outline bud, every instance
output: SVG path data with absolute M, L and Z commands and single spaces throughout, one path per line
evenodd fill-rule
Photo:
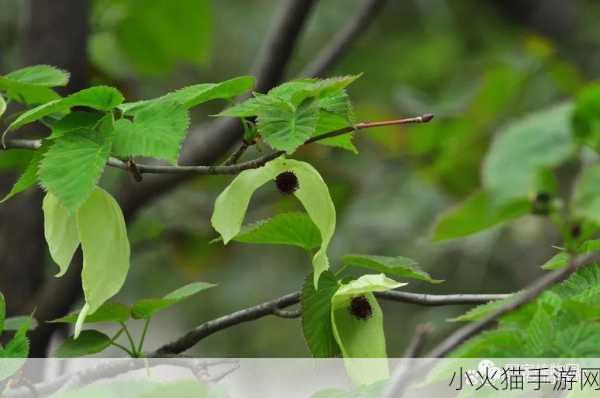
M 280 173 L 276 178 L 275 181 L 277 188 L 281 193 L 285 195 L 289 195 L 295 192 L 299 187 L 299 183 L 297 178 L 295 174 L 290 171 Z
M 358 319 L 363 320 L 369 319 L 372 315 L 372 309 L 371 305 L 368 300 L 365 296 L 361 295 L 362 296 L 357 296 L 352 298 L 350 303 L 350 307 L 349 309 L 352 315 Z

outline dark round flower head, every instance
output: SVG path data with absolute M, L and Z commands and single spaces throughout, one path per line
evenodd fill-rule
M 278 189 L 282 194 L 287 195 L 294 193 L 299 187 L 298 179 L 294 173 L 290 171 L 286 171 L 281 173 L 276 177 L 275 182 Z
M 369 319 L 372 315 L 372 309 L 371 305 L 366 297 L 362 295 L 351 298 L 350 307 L 349 309 L 352 315 L 358 319 L 365 320 Z

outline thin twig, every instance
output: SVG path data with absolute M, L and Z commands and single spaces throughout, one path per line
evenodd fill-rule
M 203 339 L 217 332 L 245 322 L 256 320 L 269 315 L 274 315 L 282 309 L 300 302 L 301 292 L 294 292 L 276 299 L 272 300 L 205 322 L 191 331 L 170 343 L 163 346 L 149 355 L 151 357 L 161 357 L 167 354 L 180 354 L 193 346 Z M 377 297 L 386 300 L 434 306 L 461 304 L 482 304 L 492 300 L 496 300 L 508 297 L 508 295 L 500 294 L 501 295 L 483 294 L 435 295 L 395 291 L 376 293 Z
M 258 168 L 263 166 L 268 162 L 283 155 L 285 151 L 275 151 L 255 159 L 237 164 L 208 166 L 204 165 L 196 166 L 174 166 L 139 164 L 135 164 L 136 173 L 140 175 L 148 173 L 155 174 L 184 174 L 207 175 L 235 175 L 245 170 Z M 348 127 L 319 135 L 307 140 L 304 145 L 310 144 L 325 139 L 349 133 L 354 131 L 375 128 L 385 126 L 421 123 L 426 123 L 432 119 L 434 115 L 428 114 L 420 116 L 402 119 L 386 121 L 360 123 L 352 127 Z M 16 148 L 37 150 L 41 145 L 41 140 L 7 139 L 7 149 Z M 118 168 L 131 173 L 132 168 L 131 163 L 114 158 L 110 158 L 107 163 L 108 166 Z
M 419 369 L 426 369 L 432 362 L 434 358 L 440 358 L 445 356 L 453 351 L 470 338 L 485 330 L 497 321 L 497 319 L 507 314 L 516 310 L 538 298 L 540 295 L 553 286 L 569 277 L 574 272 L 581 268 L 594 263 L 600 262 L 600 252 L 595 252 L 589 254 L 577 257 L 571 260 L 568 266 L 558 270 L 546 274 L 533 282 L 525 289 L 520 292 L 515 294 L 513 300 L 509 300 L 502 306 L 492 313 L 480 320 L 469 324 L 457 330 L 444 340 L 426 355 L 430 360 L 420 366 Z M 405 383 L 397 382 L 407 379 L 408 370 L 402 368 L 394 372 L 390 380 L 390 385 L 384 397 L 401 397 L 399 390 Z M 411 369 L 411 372 L 418 373 L 418 370 Z
M 243 140 L 241 146 L 221 165 L 228 166 L 236 164 L 246 151 L 251 145 L 251 143 L 250 143 L 245 140 Z
M 362 6 L 351 21 L 334 37 L 329 45 L 325 47 L 303 71 L 301 75 L 305 77 L 321 77 L 335 65 L 348 50 L 357 39 L 360 36 L 366 31 L 383 7 L 385 0 L 365 0 Z

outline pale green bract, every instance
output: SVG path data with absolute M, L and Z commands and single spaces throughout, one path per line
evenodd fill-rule
M 59 265 L 60 271 L 59 276 L 66 272 L 75 250 L 80 243 L 82 247 L 83 257 L 82 283 L 86 302 L 78 317 L 74 334 L 78 335 L 88 313 L 92 314 L 107 300 L 119 291 L 123 284 L 129 269 L 130 249 L 126 226 L 121 209 L 113 197 L 97 186 L 86 202 L 72 216 L 51 193 L 47 193 L 43 206 L 45 224 L 45 235 L 53 260 Z
M 82 281 L 86 302 L 90 306 L 89 313 L 91 314 L 98 309 L 100 305 L 119 291 L 125 280 L 129 268 L 130 248 L 125 221 L 121 210 L 115 199 L 101 188 L 96 188 L 86 203 L 79 209 L 76 219 L 84 257 L 82 275 Z
M 383 313 L 372 292 L 380 292 L 404 286 L 407 283 L 400 283 L 388 278 L 383 274 L 377 275 L 365 275 L 339 288 L 331 299 L 331 319 L 334 335 L 344 357 L 344 361 L 348 374 L 356 385 L 367 385 L 389 378 L 389 371 L 387 359 L 386 346 L 383 324 Z M 366 319 L 359 319 L 349 311 L 352 299 L 358 296 L 364 296 L 369 302 L 371 309 L 371 315 Z
M 71 260 L 80 242 L 75 217 L 68 212 L 60 203 L 56 197 L 49 192 L 44 198 L 42 208 L 44 215 L 44 235 L 49 248 L 50 255 L 53 260 L 59 267 L 59 272 L 56 277 L 62 276 L 68 269 Z
M 216 231 L 220 234 L 225 244 L 232 240 L 240 231 L 248 206 L 251 197 L 256 190 L 269 181 L 274 180 L 281 172 L 292 171 L 298 179 L 299 187 L 294 193 L 303 205 L 311 219 L 320 231 L 322 240 L 320 248 L 313 257 L 314 277 L 315 286 L 317 285 L 320 274 L 329 268 L 327 249 L 335 231 L 336 217 L 335 209 L 327 186 L 317 171 L 308 163 L 290 159 L 278 158 L 257 169 L 246 170 L 239 174 L 219 196 L 216 200 L 211 222 Z

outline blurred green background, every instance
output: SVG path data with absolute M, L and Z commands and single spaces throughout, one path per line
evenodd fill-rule
M 338 225 L 330 255 L 334 263 L 345 253 L 400 255 L 414 258 L 435 277 L 447 282 L 434 286 L 412 281 L 405 289 L 416 292 L 449 293 L 500 293 L 516 291 L 541 273 L 539 266 L 553 254 L 552 245 L 560 241 L 558 231 L 544 218 L 530 216 L 504 227 L 447 243 L 431 242 L 431 230 L 437 216 L 478 189 L 481 163 L 490 143 L 498 129 L 530 112 L 574 96 L 584 84 L 596 78 L 600 60 L 600 4 L 592 1 L 546 1 L 410 0 L 388 1 L 382 12 L 330 75 L 364 74 L 350 89 L 359 121 L 385 120 L 431 112 L 437 117 L 428 125 L 382 128 L 357 134 L 358 155 L 320 146 L 307 147 L 297 155 L 315 165 L 330 186 L 338 212 Z M 129 225 L 133 254 L 131 273 L 118 300 L 129 302 L 139 298 L 161 295 L 189 281 L 202 280 L 220 285 L 153 320 L 147 344 L 149 350 L 212 318 L 298 289 L 311 269 L 310 260 L 298 248 L 209 243 L 216 235 L 208 223 L 214 199 L 231 179 L 227 177 L 199 177 L 143 209 Z M 94 0 L 87 49 L 92 83 L 113 85 L 123 91 L 129 100 L 152 97 L 189 84 L 218 81 L 249 72 L 273 15 L 282 2 L 274 0 L 241 1 L 178 0 L 149 2 L 140 0 Z M 301 333 L 300 321 L 269 317 L 222 331 L 197 344 L 192 354 L 202 356 L 283 357 L 310 356 Z M 432 308 L 412 305 L 384 303 L 389 356 L 401 356 L 417 325 L 428 321 L 435 327 L 431 345 L 458 325 L 446 321 L 466 310 L 460 306 Z M 318 4 L 291 63 L 287 78 L 295 77 L 354 14 L 362 2 L 355 0 L 323 0 Z M 0 0 L 0 70 L 3 74 L 24 64 L 21 44 L 23 26 L 27 25 L 27 1 Z M 272 187 L 264 187 L 250 205 L 249 222 L 283 211 L 299 208 L 293 200 L 281 198 Z M 194 114 L 194 125 L 201 125 L 226 104 L 209 103 Z M 103 184 L 116 190 L 127 176 L 111 170 Z

